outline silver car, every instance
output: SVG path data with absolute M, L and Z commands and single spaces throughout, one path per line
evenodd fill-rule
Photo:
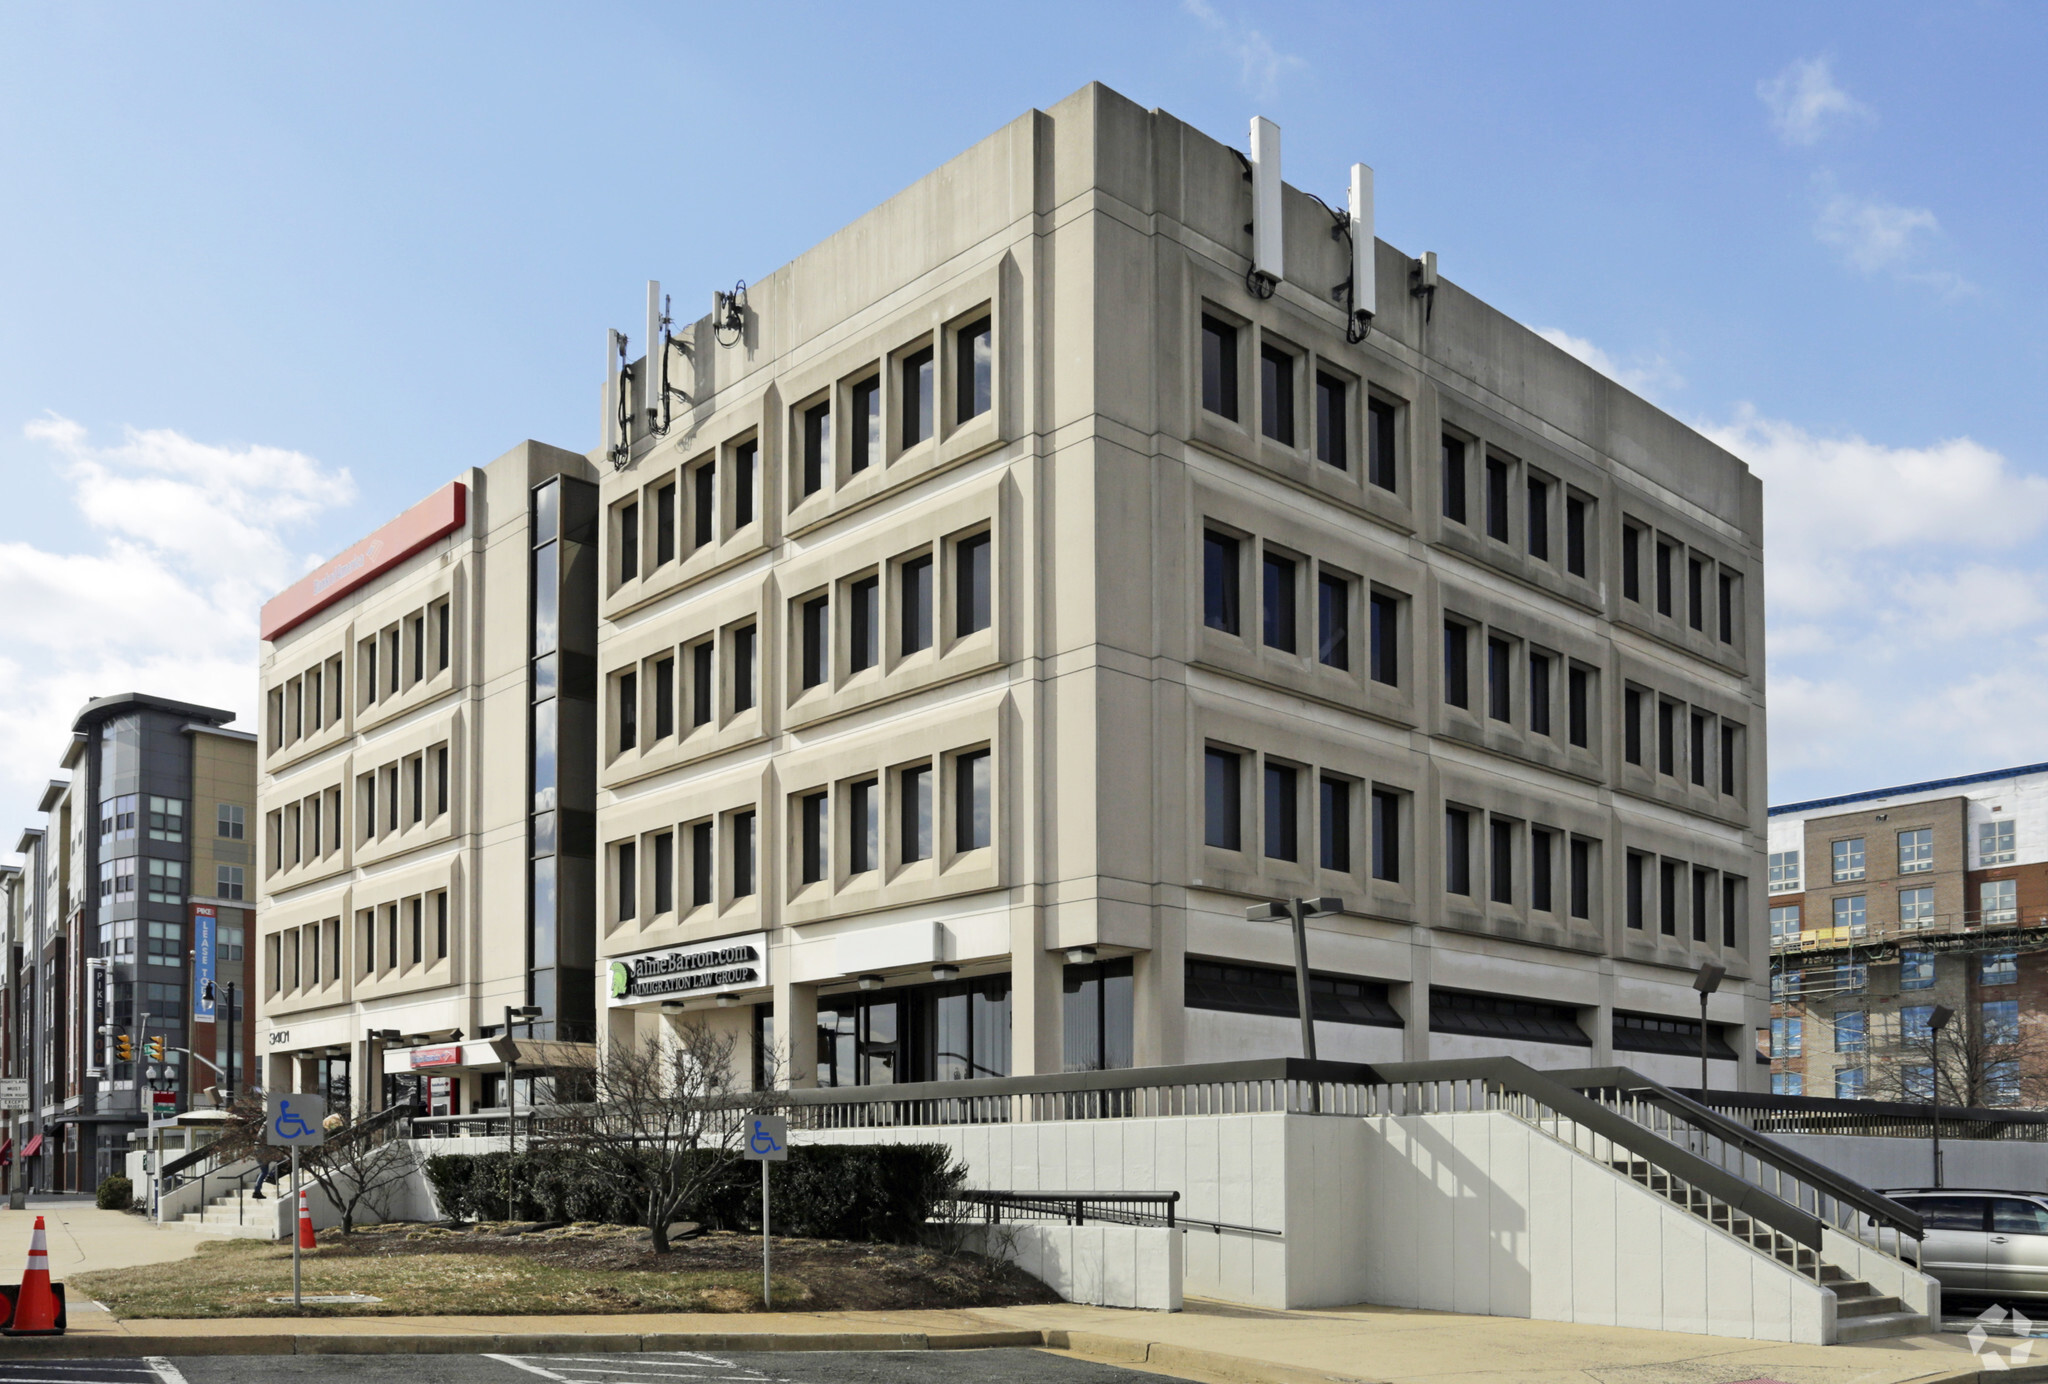
M 1889 1191 L 1884 1194 L 1917 1212 L 1923 1218 L 1922 1269 L 1940 1281 L 1944 1292 L 2048 1300 L 2048 1194 L 1982 1189 L 1918 1188 Z

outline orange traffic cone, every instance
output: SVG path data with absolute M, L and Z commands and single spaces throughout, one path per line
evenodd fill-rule
M 50 1280 L 44 1217 L 38 1216 L 35 1223 L 26 1271 L 14 1297 L 12 1317 L 5 1328 L 6 1335 L 63 1334 L 62 1306 Z
M 302 1188 L 298 1195 L 298 1245 L 301 1250 L 318 1248 L 306 1190 Z

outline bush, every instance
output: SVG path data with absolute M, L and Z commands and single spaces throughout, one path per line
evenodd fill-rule
M 789 1161 L 770 1165 L 773 1230 L 792 1236 L 901 1243 L 914 1241 L 937 1204 L 951 1196 L 964 1181 L 964 1172 L 939 1145 L 800 1145 L 791 1148 Z M 425 1171 L 444 1215 L 461 1220 L 587 1221 L 642 1225 L 644 1210 L 632 1194 L 598 1178 L 586 1158 L 575 1151 L 541 1148 L 513 1154 L 435 1155 L 425 1159 Z M 759 1175 L 751 1164 L 732 1159 L 728 1175 L 715 1181 L 700 1205 L 685 1208 L 681 1217 L 713 1228 L 746 1229 L 759 1227 Z M 707 1150 L 696 1157 L 721 1157 Z
M 128 1210 L 133 1204 L 133 1190 L 131 1180 L 121 1176 L 109 1176 L 98 1185 L 96 1203 L 99 1209 L 114 1210 Z

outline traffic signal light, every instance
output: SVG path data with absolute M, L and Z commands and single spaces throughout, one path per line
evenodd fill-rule
M 123 1062 L 133 1061 L 133 1048 L 129 1035 L 122 1033 L 116 1035 L 114 1041 L 114 1049 L 116 1060 Z
M 145 1045 L 146 1061 L 153 1063 L 163 1063 L 165 1052 L 165 1041 L 161 1036 L 148 1038 Z

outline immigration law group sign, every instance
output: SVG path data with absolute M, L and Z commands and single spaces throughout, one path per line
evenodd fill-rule
M 266 640 L 276 638 L 442 537 L 461 528 L 466 522 L 467 495 L 464 483 L 455 480 L 268 601 L 261 609 L 260 636 Z

